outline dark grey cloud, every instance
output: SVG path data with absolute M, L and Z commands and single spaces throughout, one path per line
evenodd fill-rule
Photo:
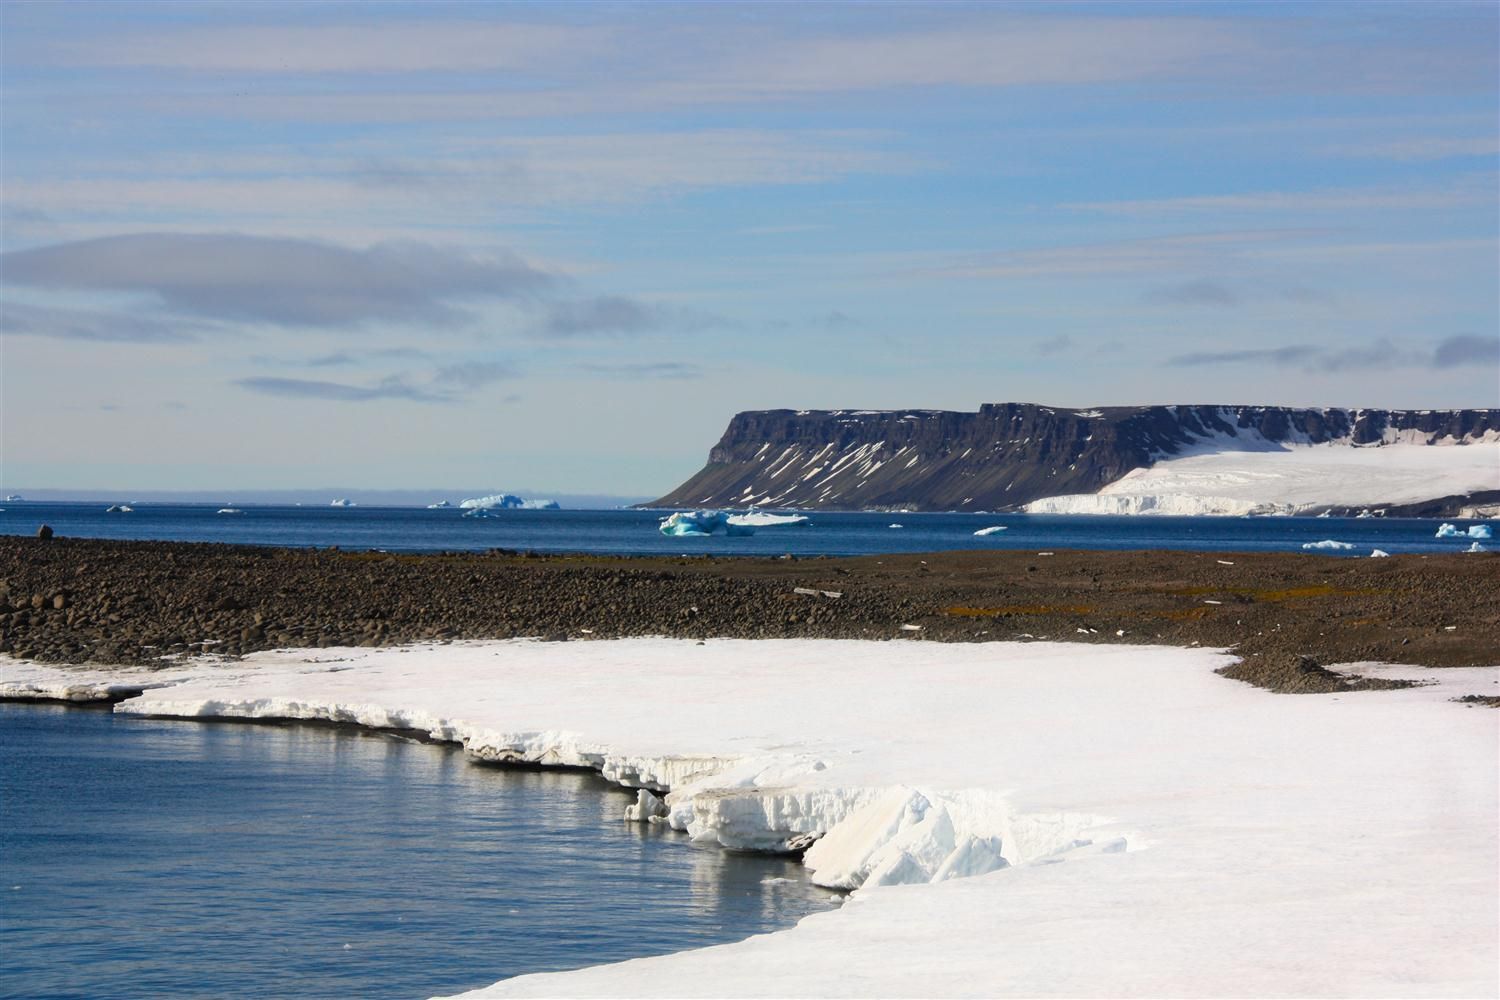
M 367 402 L 389 399 L 400 399 L 418 402 L 450 402 L 452 397 L 413 385 L 398 377 L 387 378 L 373 386 L 360 386 L 328 381 L 273 377 L 248 377 L 234 380 L 234 384 L 255 393 L 284 398 L 349 402 Z
M 582 363 L 576 366 L 579 371 L 614 378 L 639 379 L 692 379 L 701 378 L 704 374 L 704 369 L 698 365 L 676 362 L 659 362 L 655 363 Z
M 499 362 L 466 362 L 440 367 L 434 374 L 432 380 L 435 384 L 460 390 L 471 391 L 500 381 L 517 378 L 520 374 L 512 365 Z
M 197 340 L 206 327 L 202 324 L 192 321 L 35 306 L 17 302 L 0 302 L 0 334 L 102 342 L 131 343 L 177 343 Z
M 1433 367 L 1441 369 L 1473 365 L 1500 366 L 1500 338 L 1471 335 L 1460 335 L 1445 339 L 1436 346 L 1432 360 Z
M 1213 281 L 1202 279 L 1151 290 L 1146 296 L 1147 302 L 1158 304 L 1228 306 L 1236 304 L 1240 301 L 1240 296 L 1223 284 Z
M 664 331 L 689 332 L 727 325 L 721 318 L 689 309 L 645 302 L 634 298 L 616 295 L 603 295 L 586 298 L 552 302 L 545 307 L 543 316 L 535 331 L 540 336 L 563 338 L 596 335 L 630 335 Z
M 468 317 L 455 303 L 477 298 L 532 299 L 557 285 L 557 279 L 510 253 L 486 256 L 419 243 L 386 243 L 359 250 L 310 240 L 227 234 L 150 233 L 115 236 L 16 251 L 0 255 L 6 283 L 37 288 L 135 293 L 152 297 L 168 310 L 192 316 L 295 327 L 350 327 L 377 320 L 453 325 Z

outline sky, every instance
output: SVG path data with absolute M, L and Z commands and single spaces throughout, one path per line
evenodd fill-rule
M 0 487 L 159 489 L 349 487 L 412 488 L 461 484 L 655 497 L 695 472 L 735 411 L 768 408 L 972 408 L 1008 400 L 1077 407 L 1181 402 L 1420 408 L 1500 406 L 1500 161 L 1500 7 L 1493 3 L 1267 4 L 546 4 L 4 3 L 0 219 Z

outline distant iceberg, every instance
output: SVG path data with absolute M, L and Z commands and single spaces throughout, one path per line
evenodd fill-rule
M 500 493 L 481 497 L 468 498 L 461 501 L 458 506 L 464 509 L 508 509 L 553 510 L 561 509 L 557 501 L 540 499 L 530 500 L 511 494 Z
M 447 509 L 453 506 L 448 500 L 442 500 L 435 503 L 427 505 L 426 509 Z
M 1456 525 L 1449 523 L 1444 523 L 1439 526 L 1434 537 L 1441 538 L 1451 538 L 1464 537 L 1465 533 L 1459 529 Z
M 726 512 L 715 510 L 699 510 L 674 513 L 660 522 L 659 529 L 662 534 L 671 537 L 704 537 L 718 533 L 733 536 L 753 536 L 756 528 L 751 524 L 735 523 Z
M 216 513 L 219 514 L 231 515 L 236 514 L 242 514 L 245 512 L 241 509 L 232 507 L 225 507 L 217 510 Z
M 1490 527 L 1486 525 L 1476 525 L 1468 527 L 1467 534 L 1468 537 L 1478 539 L 1490 539 L 1493 535 Z
M 1343 542 L 1330 539 L 1326 539 L 1321 541 L 1305 543 L 1301 546 L 1304 550 L 1348 550 L 1356 547 L 1351 543 Z
M 792 514 L 778 514 L 759 511 L 753 508 L 745 513 L 728 515 L 728 524 L 756 528 L 804 526 L 811 522 L 806 515 Z
M 23 502 L 25 498 L 20 495 L 11 494 L 13 495 L 8 495 L 4 498 L 6 502 Z
M 134 508 L 126 504 L 119 504 L 117 505 L 112 505 L 106 508 L 106 512 L 133 512 Z
M 1007 526 L 991 526 L 977 530 L 973 533 L 975 536 L 982 537 L 993 535 L 1007 530 Z
M 1469 548 L 1463 551 L 1469 553 L 1481 553 L 1487 551 L 1477 540 L 1471 543 Z
M 335 507 L 352 507 L 356 506 L 356 503 L 346 498 L 337 498 L 331 501 L 330 506 Z
M 1378 558 L 1389 557 L 1389 553 L 1383 550 L 1377 548 L 1372 550 L 1370 557 L 1373 558 Z

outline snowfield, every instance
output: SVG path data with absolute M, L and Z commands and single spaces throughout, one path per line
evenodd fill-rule
M 1148 468 L 1135 469 L 1095 493 L 1047 497 L 1024 505 L 1027 513 L 1212 515 L 1293 514 L 1330 506 L 1371 506 L 1415 503 L 1441 497 L 1500 489 L 1500 441 L 1477 439 L 1465 444 L 1398 443 L 1356 447 L 1339 442 L 1319 445 L 1269 445 L 1259 450 L 1234 450 L 1238 439 L 1224 439 L 1222 451 L 1211 441 L 1201 453 L 1158 461 Z
M 1500 694 L 1500 669 L 1361 668 L 1438 682 L 1401 691 L 1279 696 L 1213 674 L 1232 657 L 1220 650 L 1062 644 L 631 639 L 557 644 L 520 640 L 382 649 L 285 651 L 158 672 L 61 668 L 0 659 L 0 696 L 149 688 L 116 711 L 165 715 L 327 719 L 425 730 L 482 758 L 588 765 L 641 792 L 636 809 L 708 843 L 759 848 L 811 845 L 805 859 L 820 884 L 860 887 L 839 910 L 811 916 L 792 929 L 723 946 L 569 972 L 515 977 L 471 996 L 1494 996 L 1500 989 L 1500 848 L 1497 844 L 1500 712 L 1452 702 L 1460 694 Z

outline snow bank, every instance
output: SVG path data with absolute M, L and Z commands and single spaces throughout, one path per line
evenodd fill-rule
M 1300 547 L 1305 550 L 1350 550 L 1354 548 L 1354 544 L 1330 539 L 1326 539 L 1320 541 L 1305 543 Z
M 462 744 L 478 759 L 588 765 L 638 793 L 633 816 L 682 828 L 698 841 L 732 846 L 800 848 L 820 884 L 861 887 L 839 911 L 811 916 L 793 929 L 726 946 L 496 984 L 475 995 L 908 995 L 1493 995 L 1497 989 L 1497 713 L 1449 702 L 1460 693 L 1494 694 L 1496 670 L 1473 671 L 1445 686 L 1321 696 L 1277 696 L 1212 674 L 1229 656 L 1214 650 L 1060 644 L 635 639 L 565 644 L 522 641 L 258 654 L 238 664 L 200 666 L 116 710 L 167 715 L 304 718 L 417 728 Z M 26 685 L 133 682 L 151 673 L 82 671 L 10 662 L 0 666 L 0 695 Z
M 1159 461 L 1147 468 L 1136 469 L 1094 493 L 1042 498 L 1024 506 L 1027 513 L 1209 515 L 1294 514 L 1330 506 L 1364 506 L 1415 503 L 1440 497 L 1500 489 L 1500 441 L 1477 440 L 1464 444 L 1440 445 L 1401 443 L 1357 447 L 1338 442 L 1320 445 L 1267 445 L 1264 450 L 1232 450 L 1242 443 L 1233 438 L 1204 443 L 1205 452 Z

